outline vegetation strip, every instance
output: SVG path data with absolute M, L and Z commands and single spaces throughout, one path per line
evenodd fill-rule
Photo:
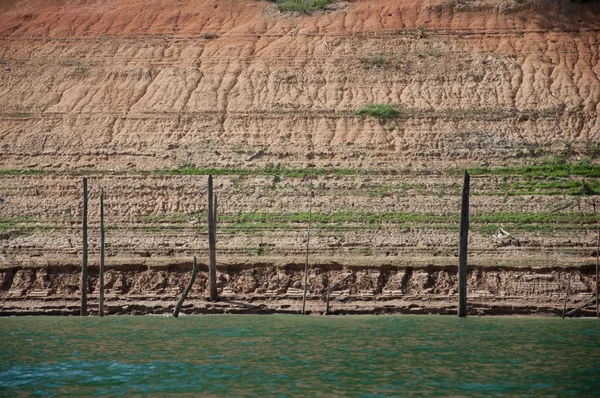
M 324 168 L 320 167 L 314 168 L 289 168 L 277 166 L 258 168 L 217 168 L 183 167 L 175 169 L 162 169 L 150 171 L 132 170 L 117 172 L 105 170 L 86 170 L 73 172 L 38 169 L 0 169 L 0 176 L 40 175 L 45 174 L 84 175 L 221 175 L 244 176 L 276 176 L 294 178 L 303 178 L 309 176 L 345 176 L 368 175 L 436 175 L 442 174 L 438 170 L 420 171 L 409 169 L 364 169 Z M 600 178 L 600 164 L 594 164 L 584 160 L 574 163 L 568 163 L 562 158 L 552 158 L 550 159 L 542 159 L 538 165 L 503 167 L 494 168 L 490 167 L 474 167 L 466 169 L 471 175 L 480 176 L 511 176 L 534 177 L 550 179 L 565 178 L 576 176 L 588 178 Z M 461 175 L 464 169 L 447 169 L 445 175 Z
M 528 177 L 563 178 L 574 176 L 579 176 L 591 178 L 600 178 L 600 164 L 592 164 L 587 161 L 580 161 L 574 164 L 563 162 L 552 164 L 547 164 L 526 166 L 504 167 L 498 168 L 480 167 L 468 168 L 469 173 L 473 175 L 502 175 L 509 176 L 518 175 Z
M 380 213 L 365 212 L 342 211 L 329 213 L 312 212 L 312 219 L 315 224 L 403 224 L 407 223 L 424 224 L 457 223 L 459 219 L 459 213 L 436 214 L 426 213 L 384 212 Z M 502 212 L 472 214 L 470 218 L 473 223 L 504 223 L 537 224 L 600 224 L 600 215 L 592 213 L 571 212 L 567 213 L 541 212 L 537 213 Z M 218 220 L 224 224 L 279 224 L 288 225 L 308 222 L 309 212 L 284 213 L 248 212 L 236 214 L 222 214 Z M 193 221 L 194 223 L 203 222 L 205 217 L 203 213 L 194 213 L 190 214 L 154 215 L 140 217 L 140 222 L 162 224 L 160 223 L 178 224 Z M 0 224 L 13 225 L 34 225 L 38 223 L 32 217 L 0 217 Z
M 382 119 L 393 119 L 399 116 L 400 113 L 398 109 L 391 105 L 387 104 L 370 104 L 362 107 L 356 110 L 355 113 L 356 115 L 360 115 L 376 117 Z
M 481 195 L 498 194 L 521 195 L 528 195 L 532 194 L 541 195 L 570 195 L 574 196 L 591 195 L 600 195 L 600 181 L 596 180 L 580 180 L 551 178 L 549 179 L 538 177 L 534 177 L 526 181 L 518 181 L 510 183 L 505 181 L 500 186 L 501 191 L 496 193 L 494 192 L 488 192 L 480 193 Z
M 424 228 L 444 230 L 453 230 L 458 227 L 459 213 L 437 214 L 391 212 L 380 213 L 368 212 L 348 212 L 313 213 L 313 222 L 316 230 L 344 231 L 369 230 L 384 228 Z M 472 231 L 491 235 L 501 226 L 510 226 L 511 230 L 538 232 L 547 232 L 557 230 L 578 230 L 586 228 L 586 225 L 600 225 L 600 217 L 592 213 L 532 213 L 500 212 L 496 213 L 471 214 Z M 223 214 L 220 218 L 221 225 L 220 232 L 229 233 L 256 233 L 260 231 L 279 230 L 304 230 L 309 217 L 309 212 L 283 213 L 249 212 L 237 214 Z M 187 229 L 196 229 L 200 232 L 205 232 L 204 214 L 189 214 L 155 215 L 140 217 L 140 224 L 124 225 L 109 225 L 108 229 L 146 230 L 156 232 Z M 19 231 L 23 233 L 31 233 L 36 230 L 59 229 L 69 228 L 67 224 L 36 223 L 31 217 L 5 217 L 0 219 L 0 231 Z

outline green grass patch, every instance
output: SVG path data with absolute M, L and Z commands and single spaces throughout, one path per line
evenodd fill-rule
M 325 231 L 336 232 L 376 230 L 383 228 L 422 228 L 436 230 L 453 230 L 458 231 L 460 217 L 458 213 L 446 214 L 425 214 L 390 212 L 384 213 L 362 212 L 336 212 L 331 214 L 319 213 L 312 213 L 312 228 L 316 231 Z M 600 216 L 590 213 L 505 213 L 496 213 L 475 214 L 471 216 L 471 228 L 473 232 L 491 235 L 501 226 L 516 232 L 533 232 L 546 234 L 558 231 L 581 230 L 587 225 L 598 225 L 600 221 Z M 221 216 L 218 230 L 224 233 L 234 233 L 257 234 L 268 231 L 305 231 L 310 216 L 305 212 L 284 214 L 255 212 Z
M 523 224 L 570 224 L 575 223 L 580 224 L 596 224 L 600 223 L 600 216 L 593 213 L 552 213 L 548 212 L 532 213 L 503 212 L 494 213 L 476 214 L 471 216 L 470 219 L 473 223 L 500 223 Z
M 458 222 L 458 214 L 449 216 L 425 214 L 388 212 L 386 213 L 362 212 L 349 212 L 320 213 L 316 212 L 312 214 L 312 221 L 315 225 L 324 224 L 381 224 L 386 223 L 397 224 L 401 224 L 413 222 L 428 223 L 445 223 L 450 221 L 454 221 Z M 289 226 L 291 224 L 306 224 L 309 220 L 309 212 L 287 213 L 276 213 L 250 212 L 236 215 L 224 215 L 220 218 L 222 222 L 244 223 L 273 224 L 284 224 Z
M 398 117 L 400 113 L 398 109 L 391 105 L 387 104 L 369 104 L 357 109 L 354 113 L 357 115 L 365 116 L 370 116 L 382 119 L 392 119 Z
M 504 181 L 501 185 L 499 194 L 518 195 L 569 195 L 573 196 L 600 195 L 600 181 L 596 180 L 580 180 L 556 178 L 550 181 L 545 178 L 534 177 L 528 180 L 510 182 Z
M 162 175 L 224 175 L 247 176 L 275 176 L 295 178 L 303 178 L 309 176 L 345 176 L 368 175 L 417 175 L 438 174 L 434 171 L 417 173 L 411 170 L 385 169 L 378 170 L 331 168 L 312 168 L 302 169 L 277 166 L 278 167 L 254 168 L 210 168 L 184 167 L 177 169 L 171 169 L 157 170 L 151 173 Z M 577 176 L 588 178 L 600 178 L 600 164 L 592 164 L 584 160 L 575 164 L 563 163 L 494 168 L 486 167 L 475 167 L 467 169 L 471 175 L 486 176 L 518 176 L 543 179 L 562 178 Z M 555 183 L 555 188 L 566 189 L 573 189 L 573 194 L 576 194 L 576 183 L 569 182 L 568 186 Z M 464 170 L 446 170 L 448 174 L 460 175 Z M 592 181 L 585 181 L 591 185 L 591 190 L 595 192 L 597 185 Z M 8 174 L 19 174 L 18 170 L 10 170 Z M 547 188 L 552 188 L 553 183 L 548 181 Z M 382 110 L 383 115 L 388 114 Z
M 312 221 L 315 225 L 324 224 L 391 224 L 395 225 L 432 224 L 458 225 L 459 219 L 459 213 L 441 214 L 390 212 L 379 213 L 369 212 L 349 212 L 321 213 L 317 212 L 312 214 Z M 499 212 L 495 213 L 474 214 L 469 218 L 473 224 L 500 224 L 504 223 L 521 224 L 600 224 L 600 216 L 592 213 L 533 213 Z M 289 213 L 277 213 L 249 212 L 236 215 L 224 215 L 220 217 L 220 222 L 238 224 L 264 224 L 289 226 L 295 224 L 307 224 L 310 216 L 307 212 Z
M 14 112 L 16 113 L 8 113 L 7 115 L 8 117 L 17 118 L 23 118 L 30 117 L 33 115 L 30 113 Z
M 36 225 L 30 224 L 34 221 L 30 217 L 24 216 L 20 216 L 16 217 L 0 217 L 0 231 L 4 232 L 11 231 L 11 234 L 18 235 L 24 235 L 31 234 L 35 230 L 51 229 L 53 227 L 49 225 Z
M 576 163 L 568 163 L 560 161 L 561 158 L 558 158 L 553 161 L 547 161 L 540 165 L 522 166 L 493 168 L 485 167 L 474 167 L 467 170 L 472 175 L 501 175 L 512 176 L 517 175 L 529 177 L 543 177 L 547 178 L 554 177 L 560 177 L 564 178 L 574 176 L 579 176 L 591 178 L 600 178 L 600 164 L 593 164 L 587 161 L 580 161 Z
M 444 214 L 391 212 L 376 213 L 372 212 L 341 211 L 330 213 L 312 212 L 312 228 L 316 231 L 325 231 L 342 233 L 349 231 L 372 231 L 380 229 L 400 229 L 413 228 L 435 230 L 458 231 L 460 217 L 459 212 Z M 500 212 L 496 213 L 478 213 L 470 215 L 471 229 L 475 233 L 492 234 L 501 226 L 511 231 L 546 233 L 557 231 L 581 230 L 589 226 L 600 225 L 600 216 L 592 213 L 533 213 Z M 283 213 L 249 212 L 234 214 L 223 214 L 219 216 L 218 232 L 229 234 L 242 233 L 255 235 L 271 231 L 305 231 L 310 217 L 309 212 Z M 194 229 L 200 234 L 206 233 L 207 229 L 206 223 L 201 214 L 172 214 L 140 217 L 142 224 L 126 225 L 109 225 L 106 229 L 121 230 L 144 231 L 154 233 L 166 233 Z M 14 217 L 12 218 L 0 218 L 0 231 L 17 231 L 21 234 L 50 229 L 67 229 L 71 227 L 63 225 L 38 224 L 28 217 Z M 198 222 L 192 225 L 188 222 L 190 217 L 197 217 Z
M 27 175 L 34 175 L 43 174 L 45 170 L 37 169 L 0 169 L 0 176 L 6 176 Z
M 33 221 L 34 220 L 30 217 L 26 216 L 20 216 L 16 217 L 0 217 L 0 223 L 13 224 L 23 224 L 32 223 Z
M 310 13 L 316 11 L 325 9 L 325 7 L 333 2 L 333 0 L 278 0 L 277 2 L 280 11 L 285 12 L 291 12 Z
M 2 231 L 11 230 L 16 228 L 16 224 L 12 222 L 2 221 L 0 221 L 0 231 Z
M 513 194 L 531 194 L 552 195 L 557 194 L 580 195 L 600 195 L 600 181 L 595 180 L 600 178 L 600 164 L 595 164 L 585 161 L 574 163 L 546 163 L 538 165 L 492 168 L 488 167 L 475 167 L 467 169 L 472 176 L 498 176 L 513 177 L 518 176 L 529 180 L 523 181 L 503 182 L 499 192 Z M 318 177 L 371 176 L 380 175 L 384 176 L 403 175 L 441 175 L 440 170 L 384 169 L 349 169 L 329 167 L 305 168 L 291 168 L 280 166 L 257 168 L 208 168 L 189 166 L 173 169 L 162 169 L 150 171 L 133 170 L 114 173 L 106 170 L 89 170 L 72 172 L 66 171 L 34 169 L 0 169 L 0 176 L 43 175 L 65 174 L 72 175 L 146 175 L 235 176 L 263 176 L 270 177 L 275 185 L 285 178 L 303 178 L 311 176 Z M 422 186 L 396 186 L 366 188 L 375 194 L 402 189 L 419 189 L 424 187 Z M 444 170 L 447 175 L 461 175 L 464 171 L 460 169 Z M 477 195 L 482 192 L 472 192 Z M 489 191 L 484 194 L 494 194 Z

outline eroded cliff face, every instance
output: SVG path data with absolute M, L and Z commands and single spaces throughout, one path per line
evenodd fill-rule
M 573 272 L 573 305 L 591 298 L 598 223 L 596 210 L 600 184 L 596 168 L 600 151 L 600 29 L 600 5 L 596 2 L 525 0 L 340 1 L 310 15 L 282 13 L 273 2 L 251 0 L 53 1 L 0 1 L 0 313 L 76 313 L 81 255 L 81 176 L 89 175 L 91 291 L 95 289 L 98 252 L 98 192 L 106 189 L 108 298 L 112 313 L 166 312 L 188 279 L 192 256 L 206 258 L 206 173 L 218 174 L 215 188 L 219 196 L 218 262 L 222 295 L 255 307 L 206 303 L 204 293 L 206 278 L 202 273 L 192 291 L 189 312 L 248 311 L 299 311 L 299 279 L 303 268 L 309 191 L 314 191 L 311 248 L 310 311 L 323 310 L 319 296 L 327 282 L 350 275 L 333 306 L 341 312 L 454 312 L 460 199 L 460 168 L 475 168 L 471 187 L 470 290 L 474 313 L 557 313 L 562 307 L 567 277 Z M 355 115 L 355 109 L 374 103 L 395 105 L 400 114 L 392 120 Z M 500 226 L 515 236 L 512 240 L 491 236 Z M 548 165 L 537 173 L 521 166 Z M 564 166 L 582 161 L 580 171 Z
M 568 147 L 584 153 L 600 142 L 598 115 L 600 99 L 599 4 L 581 4 L 569 1 L 372 1 L 338 2 L 329 10 L 308 15 L 281 14 L 275 4 L 262 1 L 68 1 L 36 2 L 4 1 L 0 25 L 2 70 L 0 77 L 2 155 L 4 167 L 36 167 L 120 169 L 150 169 L 180 166 L 182 162 L 198 165 L 250 165 L 233 151 L 265 151 L 265 155 L 249 166 L 268 162 L 333 164 L 344 167 L 404 165 L 424 162 L 463 164 L 485 161 L 491 164 L 520 161 L 516 149 L 554 153 Z M 353 116 L 352 111 L 368 103 L 390 103 L 401 107 L 401 117 L 394 124 Z
M 307 312 L 322 314 L 325 310 L 325 293 L 328 285 L 333 287 L 330 303 L 332 313 L 343 314 L 375 313 L 457 314 L 458 288 L 456 270 L 439 268 L 401 269 L 388 267 L 345 269 L 338 265 L 329 264 L 312 268 L 309 275 Z M 468 278 L 469 302 L 468 307 L 470 315 L 557 315 L 561 313 L 565 289 L 570 277 L 570 306 L 591 300 L 595 282 L 591 268 L 566 271 L 560 269 L 516 270 L 498 269 L 471 269 Z M 269 313 L 280 312 L 297 313 L 301 311 L 303 271 L 296 265 L 270 266 L 266 264 L 260 268 L 221 267 L 217 275 L 220 303 L 208 302 L 208 271 L 200 272 L 189 294 L 183 313 Z M 170 314 L 190 277 L 189 264 L 182 263 L 178 266 L 160 267 L 131 266 L 109 269 L 105 276 L 105 300 L 109 314 Z M 0 272 L 3 304 L 1 315 L 47 314 L 79 315 L 79 281 L 77 268 L 51 268 L 10 270 Z M 91 271 L 89 286 L 89 313 L 97 313 L 98 291 L 99 287 L 97 269 Z M 588 308 L 582 314 L 592 314 Z

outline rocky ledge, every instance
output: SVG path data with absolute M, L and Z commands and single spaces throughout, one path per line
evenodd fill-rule
M 458 294 L 456 267 L 380 267 L 376 268 L 346 267 L 333 264 L 310 269 L 307 296 L 306 313 L 320 314 L 325 312 L 325 291 L 331 285 L 330 314 L 456 314 Z M 469 315 L 529 315 L 556 316 L 562 314 L 568 279 L 570 279 L 567 309 L 571 309 L 591 300 L 595 289 L 594 268 L 588 266 L 575 269 L 553 268 L 535 269 L 471 268 L 468 275 Z M 208 272 L 204 264 L 182 309 L 182 314 L 240 313 L 248 314 L 300 313 L 302 308 L 303 265 L 291 264 L 275 266 L 269 264 L 255 265 L 221 267 L 217 275 L 220 301 L 211 303 L 208 297 Z M 79 315 L 79 270 L 75 267 L 45 267 L 41 268 L 11 268 L 0 270 L 0 315 Z M 105 278 L 105 301 L 107 315 L 170 314 L 192 273 L 187 263 L 160 267 L 136 266 L 123 266 L 108 268 Z M 89 313 L 93 315 L 98 313 L 98 269 L 90 268 L 88 301 Z M 577 314 L 583 316 L 596 314 L 594 308 L 590 307 Z

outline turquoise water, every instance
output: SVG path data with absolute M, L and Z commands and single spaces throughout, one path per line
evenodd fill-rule
M 440 316 L 370 316 L 330 317 L 282 315 L 260 316 L 216 315 L 173 318 L 147 316 L 137 317 L 128 316 L 99 318 L 57 317 L 13 317 L 0 319 L 0 396 L 94 396 L 113 395 L 194 396 L 198 395 L 239 396 L 418 396 L 481 395 L 587 396 L 600 394 L 600 321 L 593 319 L 572 319 L 487 317 L 462 319 Z

